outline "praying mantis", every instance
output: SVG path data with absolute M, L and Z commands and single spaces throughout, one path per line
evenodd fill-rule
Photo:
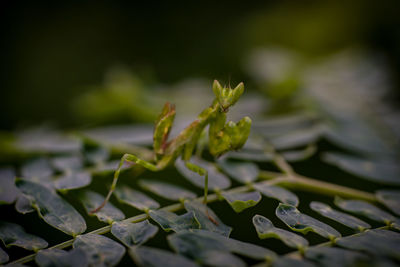
M 215 95 L 215 98 L 210 106 L 204 109 L 192 123 L 183 130 L 172 140 L 168 141 L 168 137 L 175 118 L 175 106 L 167 102 L 164 106 L 161 113 L 155 122 L 153 141 L 154 158 L 152 162 L 143 160 L 132 154 L 124 154 L 121 159 L 118 167 L 115 172 L 111 187 L 104 201 L 98 208 L 94 209 L 91 213 L 95 213 L 102 209 L 109 200 L 116 187 L 122 166 L 126 162 L 137 164 L 151 171 L 157 172 L 162 170 L 174 163 L 177 158 L 181 157 L 188 169 L 200 175 L 205 177 L 203 204 L 207 205 L 208 183 L 208 175 L 207 170 L 191 162 L 190 160 L 198 142 L 206 126 L 209 125 L 208 133 L 209 137 L 208 145 L 210 154 L 217 158 L 228 151 L 241 149 L 249 137 L 252 120 L 246 116 L 236 123 L 231 121 L 227 122 L 226 114 L 231 106 L 233 106 L 244 92 L 244 83 L 239 83 L 233 90 L 229 87 L 222 87 L 218 81 L 214 80 L 212 88 Z M 216 223 L 209 215 L 210 220 Z

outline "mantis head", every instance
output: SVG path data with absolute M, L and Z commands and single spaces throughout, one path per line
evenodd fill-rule
M 227 112 L 230 106 L 234 105 L 238 100 L 243 93 L 244 91 L 244 85 L 242 82 L 237 85 L 233 90 L 229 87 L 222 87 L 218 81 L 214 79 L 213 87 L 213 91 L 219 104 L 220 104 L 221 108 L 224 112 Z

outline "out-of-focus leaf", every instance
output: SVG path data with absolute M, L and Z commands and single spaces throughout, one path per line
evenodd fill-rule
M 260 193 L 256 191 L 252 191 L 254 192 L 238 193 L 221 193 L 224 198 L 229 204 L 233 209 L 237 213 L 241 212 L 246 209 L 252 207 L 256 205 L 260 202 L 262 197 Z
M 231 252 L 254 259 L 262 260 L 267 258 L 271 259 L 277 257 L 274 252 L 262 247 L 223 236 L 217 233 L 204 230 L 195 230 L 183 231 L 168 236 L 167 239 L 173 249 L 179 253 L 197 260 L 197 256 L 206 251 L 220 251 Z
M 146 210 L 159 208 L 159 203 L 149 197 L 140 191 L 134 190 L 127 186 L 118 186 L 115 191 L 115 195 L 120 202 L 127 204 L 136 208 L 137 209 L 145 211 Z
M 232 151 L 228 152 L 225 156 L 228 158 L 234 159 L 247 161 L 264 162 L 271 162 L 273 158 L 273 154 L 272 153 L 268 153 L 262 150 L 261 150 L 260 150 L 240 149 L 242 150 L 236 151 Z
M 103 203 L 105 198 L 101 195 L 92 191 L 86 190 L 79 195 L 79 198 L 88 214 L 95 216 L 101 221 L 111 224 L 115 221 L 124 220 L 125 216 L 122 211 L 117 208 L 108 201 L 105 206 L 94 214 L 89 213 L 99 207 Z
M 155 248 L 146 247 L 141 245 L 140 247 L 134 247 L 129 250 L 129 254 L 137 265 L 144 267 L 197 267 L 198 265 L 194 262 L 180 255 L 175 254 L 168 251 Z
M 383 223 L 388 224 L 392 222 L 396 221 L 396 218 L 390 214 L 371 204 L 367 202 L 360 200 L 346 200 L 336 197 L 334 201 L 335 205 L 346 211 L 364 216 L 372 220 Z
M 302 250 L 303 249 L 308 246 L 308 241 L 304 238 L 298 235 L 288 231 L 278 228 L 274 227 L 271 221 L 264 217 L 260 215 L 255 215 L 252 220 L 257 232 L 259 239 L 274 238 L 279 239 L 287 245 L 287 246 Z
M 0 264 L 1 264 L 5 263 L 9 261 L 9 257 L 7 253 L 1 248 L 0 249 Z
M 400 234 L 396 232 L 387 230 L 379 229 L 372 229 L 359 234 L 353 235 L 338 239 L 337 244 L 342 247 L 354 250 L 358 250 L 367 252 L 374 255 L 381 256 L 388 256 L 394 258 L 398 260 L 400 259 L 399 249 L 400 245 Z
M 52 183 L 51 176 L 53 175 L 54 171 L 50 164 L 49 160 L 48 160 L 44 158 L 39 158 L 30 161 L 23 165 L 21 169 L 21 174 L 24 179 L 30 180 L 48 185 Z
M 317 149 L 316 145 L 312 144 L 311 144 L 306 147 L 306 148 L 299 150 L 285 151 L 280 154 L 289 162 L 295 162 L 305 160 L 309 158 L 314 155 L 317 151 Z
M 110 152 L 107 148 L 99 146 L 100 147 L 92 148 L 87 150 L 84 155 L 87 162 L 92 165 L 97 165 L 108 160 L 110 156 Z
M 196 194 L 188 190 L 178 186 L 171 184 L 153 180 L 145 179 L 147 180 L 141 180 L 139 181 L 139 185 L 143 188 L 160 196 L 167 199 L 171 200 L 176 201 L 184 199 L 192 199 L 196 197 Z
M 252 182 L 254 182 L 257 178 L 259 174 L 259 169 L 257 165 L 253 163 L 249 162 L 235 162 L 231 161 L 224 159 L 226 160 L 222 160 L 218 161 L 218 164 L 223 170 L 226 173 L 237 181 L 244 184 Z
M 0 169 L 0 204 L 6 203 L 7 204 L 13 203 L 17 198 L 19 194 L 19 190 L 16 188 L 15 183 L 15 173 L 13 169 L 9 168 L 3 168 L 5 169 Z
M 361 253 L 343 249 L 334 247 L 312 247 L 307 249 L 305 253 L 305 257 L 310 260 L 314 261 L 320 265 L 330 267 L 343 266 L 347 266 L 349 267 L 354 266 L 358 266 L 357 264 L 363 263 L 365 264 L 369 257 Z
M 315 219 L 305 214 L 300 213 L 295 206 L 280 203 L 276 210 L 276 216 L 280 219 L 291 229 L 305 234 L 310 231 L 314 232 L 324 237 L 332 240 L 338 237 L 342 237 L 340 233 L 330 226 Z
M 299 200 L 297 196 L 293 193 L 281 187 L 272 185 L 264 184 L 255 184 L 254 187 L 255 189 L 267 197 L 276 199 L 285 204 L 293 205 L 294 206 L 298 206 L 299 202 Z
M 376 196 L 378 200 L 393 212 L 397 215 L 400 215 L 400 191 L 396 190 L 380 190 L 376 192 Z
M 83 135 L 99 143 L 103 143 L 116 145 L 127 144 L 147 145 L 152 144 L 153 140 L 153 125 L 134 125 L 136 126 L 128 125 L 123 125 L 119 126 L 111 126 L 93 129 L 84 132 Z
M 364 178 L 378 183 L 387 184 L 400 185 L 400 166 L 393 162 L 387 161 L 369 160 L 343 154 L 330 152 L 323 155 L 323 160 L 328 163 L 335 165 L 343 170 L 362 178 Z
M 77 266 L 78 267 L 84 267 L 88 266 L 88 259 L 86 255 L 82 250 L 78 249 L 73 249 L 69 251 L 58 249 L 46 249 L 44 250 L 40 250 L 37 254 L 35 258 L 35 262 L 41 267 L 69 267 L 67 266 L 73 267 Z
M 387 146 L 382 139 L 373 128 L 365 123 L 361 118 L 353 116 L 349 116 L 349 114 L 346 114 L 346 118 L 341 117 L 336 127 L 333 127 L 324 133 L 324 136 L 330 141 L 336 144 L 345 149 L 352 150 L 363 153 L 368 153 L 373 155 L 377 153 L 387 153 L 389 150 Z
M 15 208 L 19 213 L 24 214 L 30 213 L 34 211 L 34 209 L 32 206 L 31 200 L 25 195 L 24 194 L 20 192 L 18 196 L 17 200 L 15 204 Z
M 313 267 L 317 266 L 313 263 L 309 261 L 302 259 L 297 259 L 286 257 L 280 257 L 273 261 L 272 266 L 275 267 L 294 267 L 292 266 L 301 267 Z
M 204 229 L 213 232 L 215 232 L 224 236 L 229 236 L 232 228 L 224 224 L 211 209 L 207 206 L 196 201 L 187 201 L 184 203 L 185 209 L 189 212 L 193 212 L 196 218 L 200 225 L 200 229 Z
M 36 251 L 43 248 L 47 247 L 48 243 L 43 239 L 39 237 L 26 233 L 22 227 L 16 224 L 2 221 L 0 221 L 0 238 L 3 242 L 6 247 L 15 246 L 21 247 L 25 249 L 30 250 Z
M 192 229 L 199 229 L 200 226 L 199 223 L 195 217 L 193 212 L 189 212 L 185 214 L 179 216 L 174 213 L 164 210 L 157 210 L 155 211 L 150 211 L 149 214 L 152 219 L 160 225 L 163 230 L 167 231 L 171 231 L 178 232 L 183 230 Z
M 355 230 L 362 231 L 371 227 L 369 224 L 355 217 L 339 211 L 332 209 L 330 206 L 320 202 L 314 201 L 310 203 L 310 208 L 323 216 L 336 221 L 342 224 Z
M 207 266 L 222 267 L 243 267 L 247 266 L 245 262 L 240 258 L 229 252 L 213 250 L 206 250 L 199 252 L 199 253 L 196 257 L 196 262 L 203 263 L 201 264 Z
M 55 188 L 62 191 L 65 190 L 71 190 L 81 188 L 86 186 L 90 184 L 92 180 L 91 174 L 89 172 L 85 171 L 80 171 L 82 172 L 70 172 L 59 177 L 55 180 L 53 182 Z
M 148 220 L 144 220 L 144 221 L 136 223 L 124 222 L 115 222 L 112 224 L 111 233 L 123 243 L 129 247 L 142 244 L 146 242 L 150 239 L 155 236 L 159 228 L 148 222 Z
M 260 149 L 247 149 L 245 148 L 238 151 L 232 151 L 228 152 L 225 156 L 227 158 L 242 160 L 246 161 L 265 162 L 272 162 L 274 157 L 273 153 Z M 281 155 L 289 162 L 295 162 L 304 160 L 314 155 L 317 150 L 315 145 L 310 144 L 303 149 L 293 150 L 289 150 L 281 152 Z
M 54 168 L 59 171 L 63 172 L 82 169 L 83 165 L 83 158 L 79 155 L 72 155 L 70 156 L 60 156 L 52 158 L 51 163 Z
M 229 188 L 231 184 L 229 178 L 222 173 L 218 171 L 216 167 L 212 164 L 208 162 L 194 158 L 193 163 L 200 166 L 208 171 L 208 187 L 213 190 L 224 189 Z M 205 177 L 198 174 L 188 169 L 185 165 L 184 161 L 179 159 L 174 163 L 177 169 L 181 174 L 183 176 L 190 182 L 196 186 L 200 188 L 204 188 L 205 182 Z
M 309 128 L 315 124 L 313 117 L 308 114 L 300 114 L 292 114 L 280 116 L 275 116 L 263 119 L 259 121 L 255 121 L 252 126 L 256 131 L 260 133 L 267 138 L 271 138 L 276 136 L 280 136 L 289 133 L 293 132 L 298 129 L 304 129 Z
M 31 152 L 54 153 L 67 153 L 78 152 L 81 148 L 81 142 L 79 139 L 62 134 L 56 131 L 51 129 L 41 128 L 29 130 L 17 134 L 17 139 L 15 144 L 17 148 L 23 151 Z
M 40 217 L 44 219 L 49 224 L 67 234 L 74 236 L 83 232 L 86 230 L 86 223 L 82 217 L 70 204 L 65 201 L 54 192 L 46 187 L 40 184 L 25 180 L 17 180 L 16 184 L 21 191 L 32 199 L 33 206 L 37 211 Z
M 293 148 L 307 145 L 311 143 L 315 143 L 322 135 L 326 131 L 326 127 L 322 125 L 314 125 L 314 126 L 303 129 L 296 130 L 291 132 L 268 139 L 268 140 L 275 148 L 280 150 Z
M 111 239 L 101 235 L 93 234 L 78 235 L 73 243 L 73 248 L 83 250 L 88 258 L 89 266 L 113 266 L 117 265 L 122 258 L 125 253 L 125 248 L 121 245 Z

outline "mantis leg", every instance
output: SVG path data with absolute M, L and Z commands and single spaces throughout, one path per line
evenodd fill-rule
M 100 210 L 106 205 L 115 189 L 117 184 L 120 173 L 122 167 L 125 162 L 131 162 L 137 164 L 138 164 L 143 167 L 152 171 L 159 171 L 160 169 L 158 166 L 151 163 L 147 161 L 142 160 L 135 156 L 131 154 L 124 154 L 120 161 L 119 165 L 117 169 L 114 174 L 114 176 L 111 187 L 105 199 L 101 205 L 95 209 L 90 212 L 90 214 L 96 213 Z
M 188 161 L 185 161 L 185 166 L 190 170 L 202 176 L 205 176 L 204 195 L 203 202 L 206 206 L 206 214 L 211 222 L 212 222 L 216 225 L 218 225 L 218 222 L 209 215 L 208 210 L 207 202 L 208 188 L 208 171 L 205 169 L 195 164 Z

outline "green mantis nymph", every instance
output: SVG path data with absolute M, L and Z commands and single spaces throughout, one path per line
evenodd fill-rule
M 159 171 L 174 163 L 177 158 L 181 157 L 188 169 L 205 177 L 204 196 L 204 204 L 207 204 L 208 184 L 208 175 L 207 170 L 191 162 L 189 162 L 203 131 L 208 124 L 209 126 L 209 151 L 213 156 L 217 157 L 231 150 L 238 150 L 244 145 L 250 133 L 251 121 L 250 117 L 244 117 L 237 123 L 230 121 L 226 123 L 226 114 L 231 106 L 233 106 L 244 92 L 244 86 L 242 82 L 233 89 L 221 86 L 219 82 L 215 80 L 212 88 L 215 95 L 215 98 L 211 105 L 202 111 L 194 121 L 177 135 L 174 139 L 168 141 L 168 137 L 175 117 L 175 107 L 167 102 L 164 106 L 162 111 L 155 123 L 153 139 L 154 158 L 153 162 L 143 160 L 132 154 L 124 154 L 117 169 L 114 174 L 114 178 L 110 189 L 104 201 L 99 207 L 91 212 L 94 213 L 102 209 L 109 200 L 116 187 L 119 175 L 122 167 L 125 162 L 129 162 L 138 164 L 151 171 Z

